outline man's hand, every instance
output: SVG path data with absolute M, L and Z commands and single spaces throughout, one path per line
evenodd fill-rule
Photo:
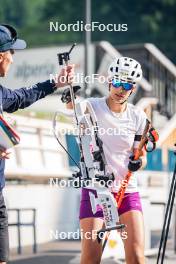
M 75 65 L 69 65 L 67 66 L 61 70 L 61 71 L 59 75 L 57 80 L 56 85 L 57 88 L 61 88 L 67 85 L 72 83 L 73 82 L 74 74 L 74 69 Z
M 8 156 L 12 153 L 6 150 L 0 150 L 0 159 L 9 159 L 10 157 Z

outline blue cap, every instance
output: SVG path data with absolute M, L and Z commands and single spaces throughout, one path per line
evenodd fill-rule
M 17 33 L 15 29 L 12 26 L 3 24 L 4 25 L 0 25 L 0 52 L 4 52 L 12 49 L 14 50 L 18 50 L 25 49 L 26 47 L 26 42 L 23 40 L 17 38 Z

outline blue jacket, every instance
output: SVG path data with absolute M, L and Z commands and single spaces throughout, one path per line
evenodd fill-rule
M 49 80 L 41 83 L 38 83 L 30 87 L 26 88 L 22 88 L 13 90 L 6 88 L 1 85 L 0 86 L 0 100 L 1 112 L 3 111 L 2 110 L 8 113 L 11 113 L 16 111 L 19 109 L 24 109 L 24 108 L 29 106 L 38 100 L 45 97 L 46 96 L 53 93 L 55 90 L 55 84 L 50 82 Z M 0 190 L 2 190 L 5 185 L 5 178 L 4 174 L 5 164 L 5 160 L 1 159 L 0 160 Z

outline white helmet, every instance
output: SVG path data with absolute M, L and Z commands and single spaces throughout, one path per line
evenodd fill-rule
M 120 57 L 113 61 L 109 67 L 108 71 L 108 75 L 110 79 L 115 78 L 119 79 L 122 81 L 127 81 L 135 83 L 141 80 L 142 76 L 142 71 L 140 63 L 133 59 L 128 57 Z

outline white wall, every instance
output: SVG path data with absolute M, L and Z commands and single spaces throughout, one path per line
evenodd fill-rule
M 46 242 L 51 240 L 51 230 L 57 230 L 60 232 L 76 231 L 78 227 L 79 199 L 79 190 L 72 188 L 66 188 L 62 189 L 59 187 L 52 187 L 48 184 L 49 185 L 34 185 L 8 185 L 4 190 L 4 194 L 7 208 L 36 208 L 37 212 L 36 222 L 37 238 L 37 243 L 41 243 Z M 30 245 L 32 241 L 32 227 L 23 227 L 22 230 L 22 245 Z M 17 233 L 15 227 L 10 227 L 10 248 L 17 246 Z M 31 220 L 30 214 L 25 213 L 21 215 L 23 220 L 27 222 Z M 16 219 L 14 213 L 9 213 L 9 223 L 14 222 Z

